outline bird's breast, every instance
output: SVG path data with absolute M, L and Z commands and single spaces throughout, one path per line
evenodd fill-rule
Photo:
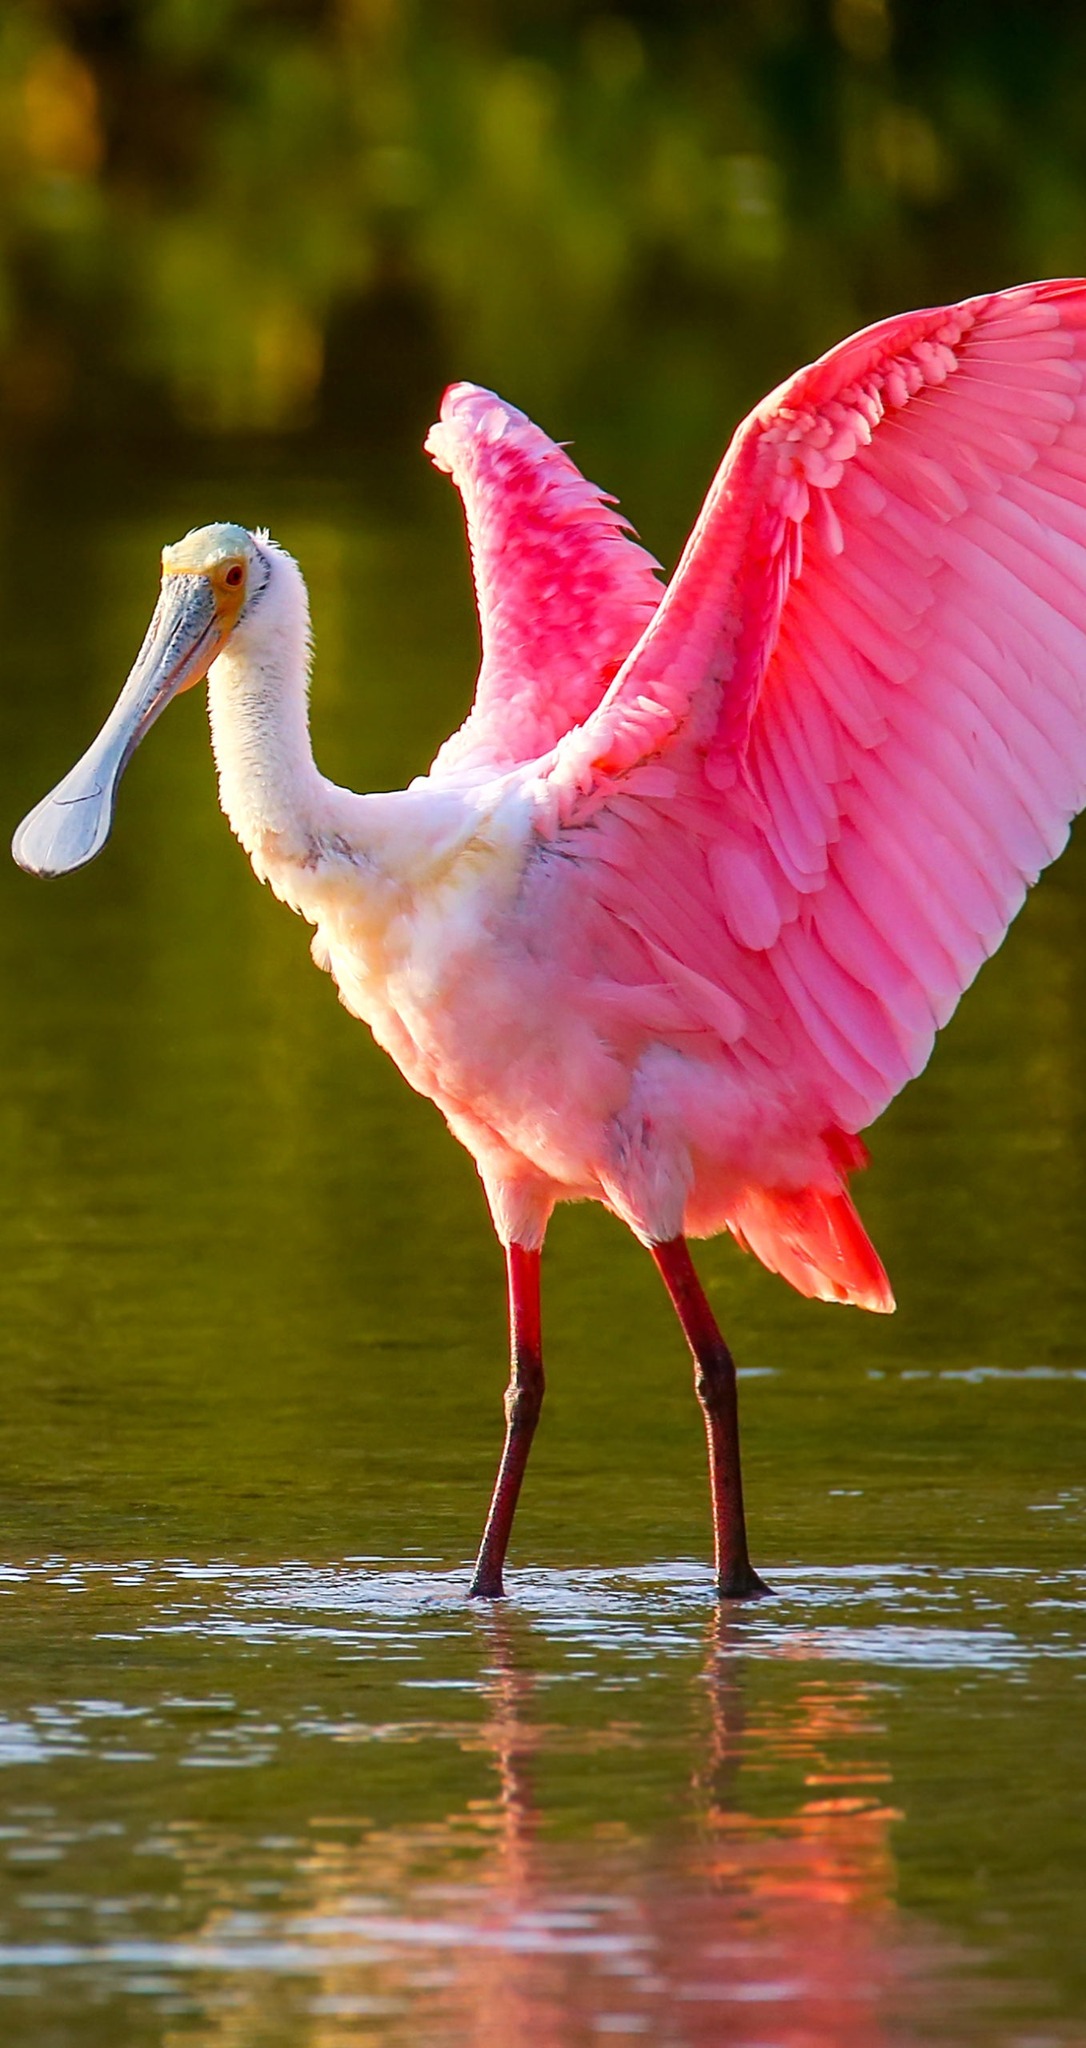
M 315 923 L 314 958 L 331 972 L 346 1006 L 366 1022 L 415 1086 L 430 1094 L 457 1064 L 468 1012 L 477 1019 L 502 976 L 503 932 L 519 883 L 524 851 L 515 842 L 476 831 L 443 857 L 404 864 L 400 872 L 327 862 L 327 871 L 307 885 L 305 913 Z

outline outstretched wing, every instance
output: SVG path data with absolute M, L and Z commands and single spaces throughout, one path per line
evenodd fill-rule
M 473 706 L 465 724 L 442 747 L 430 773 L 458 773 L 474 765 L 502 769 L 538 758 L 593 711 L 654 613 L 662 594 L 654 563 L 605 494 L 585 480 L 567 454 L 521 413 L 489 391 L 461 382 L 445 392 L 440 417 L 424 444 L 437 466 L 451 474 L 464 502 L 481 626 L 482 659 Z
M 884 322 L 845 342 L 770 395 L 737 432 L 662 605 L 597 711 L 558 747 L 548 784 L 555 828 L 593 865 L 593 886 L 654 963 L 654 971 L 752 1068 L 788 1075 L 812 1114 L 852 1133 L 870 1121 L 928 1058 L 934 1038 L 1086 801 L 1086 281 L 1046 282 Z

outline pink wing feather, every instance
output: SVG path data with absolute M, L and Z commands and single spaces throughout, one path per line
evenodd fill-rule
M 884 322 L 842 344 L 766 398 L 736 433 L 664 601 L 594 715 L 560 744 L 548 776 L 556 826 L 596 868 L 595 889 L 686 1000 L 700 1012 L 753 1082 L 787 1074 L 809 1127 L 858 1132 L 927 1061 L 934 1038 L 1086 802 L 1086 281 L 1042 283 Z M 760 1211 L 757 1196 L 730 1220 L 734 1231 L 808 1292 L 786 1225 Z M 801 1218 L 792 1236 L 814 1242 Z
M 464 501 L 482 634 L 482 659 L 473 706 L 465 724 L 442 746 L 431 772 L 457 774 L 466 768 L 503 769 L 537 758 L 591 714 L 652 616 L 663 594 L 654 563 L 605 494 L 584 479 L 569 456 L 519 411 L 484 389 L 464 383 L 449 387 L 425 446 L 438 467 L 451 473 Z

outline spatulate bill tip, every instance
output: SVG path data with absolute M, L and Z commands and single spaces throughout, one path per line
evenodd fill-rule
M 26 872 L 40 878 L 55 878 L 84 866 L 103 849 L 112 827 L 112 804 L 109 792 L 98 787 L 83 795 L 75 794 L 61 798 L 53 791 L 23 819 L 13 837 L 11 851 L 16 864 Z

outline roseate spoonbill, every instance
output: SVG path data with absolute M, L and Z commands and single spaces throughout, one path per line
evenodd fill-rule
M 766 1591 L 749 1561 L 742 1500 L 734 1365 L 694 1273 L 685 1238 L 726 1230 L 804 1294 L 887 1312 L 893 1296 L 846 1188 L 866 1154 L 857 1134 L 926 1063 L 935 1036 L 1086 802 L 1086 280 L 1038 283 L 884 321 L 844 342 L 771 393 L 736 432 L 667 592 L 612 504 L 524 414 L 468 383 L 449 389 L 426 449 L 463 493 L 481 617 L 482 663 L 470 716 L 408 790 L 359 796 L 328 783 L 313 764 L 307 721 L 308 605 L 299 568 L 265 533 L 214 524 L 163 550 L 160 596 L 136 665 L 97 740 L 15 834 L 15 859 L 43 876 L 77 868 L 104 845 L 122 767 L 170 697 L 206 677 L 223 808 L 261 880 L 316 927 L 312 952 L 415 1089 L 432 1098 L 476 1161 L 507 1262 L 512 1355 L 505 1444 L 471 1591 L 495 1597 L 544 1386 L 539 1309 L 540 1246 L 557 1200 L 596 1198 L 623 1219 L 654 1256 L 690 1344 L 708 1439 L 719 1595 L 738 1598 Z

